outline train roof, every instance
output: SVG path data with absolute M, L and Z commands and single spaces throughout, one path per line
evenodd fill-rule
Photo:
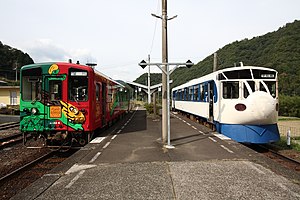
M 94 68 L 95 73 L 113 82 L 116 84 L 120 85 L 122 87 L 126 87 L 124 85 L 113 79 L 107 76 L 99 71 L 95 69 Z
M 264 70 L 276 72 L 277 75 L 277 71 L 273 69 L 264 67 L 254 66 L 237 66 L 239 67 L 235 67 L 225 68 L 211 73 L 195 79 L 193 79 L 185 83 L 175 87 L 171 90 L 176 90 L 182 88 L 188 87 L 189 86 L 194 85 L 200 82 L 201 81 L 206 81 L 215 79 L 215 77 L 219 74 L 230 71 L 235 71 L 239 70 L 252 69 Z
M 38 63 L 26 65 L 21 68 L 21 70 L 23 70 L 29 68 L 39 67 L 53 65 L 51 64 L 56 64 L 61 66 L 65 66 L 69 65 L 81 67 L 87 69 L 94 71 L 94 73 L 99 75 L 112 82 L 122 87 L 126 87 L 125 86 L 118 82 L 106 75 L 97 70 L 92 67 L 85 65 L 78 64 L 74 63 L 62 62 L 44 62 L 42 63 Z
M 215 72 L 212 73 L 221 73 L 227 71 L 232 71 L 246 69 L 258 69 L 272 71 L 277 72 L 277 71 L 271 68 L 262 67 L 258 66 L 237 66 L 239 67 L 234 67 L 226 68 L 219 70 Z

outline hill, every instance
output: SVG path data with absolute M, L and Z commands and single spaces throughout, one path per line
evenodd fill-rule
M 150 76 L 150 82 L 151 86 L 154 85 L 161 83 L 161 77 L 162 79 L 161 75 L 162 77 L 161 73 L 151 73 Z M 134 82 L 139 83 L 145 85 L 147 85 L 148 77 L 148 73 L 145 73 L 143 74 L 134 81 Z
M 17 66 L 19 70 L 21 66 L 34 63 L 33 60 L 27 53 L 23 53 L 23 52 L 15 48 L 13 48 L 7 45 L 2 44 L 1 40 L 0 42 L 0 77 L 7 80 L 15 80 L 15 70 L 16 66 Z
M 252 38 L 234 42 L 225 46 L 217 51 L 218 57 L 218 69 L 221 69 L 234 66 L 235 63 L 243 62 L 244 65 L 251 65 L 272 68 L 278 71 L 279 85 L 279 115 L 284 116 L 289 116 L 300 117 L 300 33 L 300 20 L 296 20 L 292 23 L 288 23 L 276 31 L 268 33 L 264 35 Z M 173 81 L 171 87 L 174 87 L 184 83 L 192 79 L 197 78 L 212 72 L 213 64 L 213 55 L 210 55 L 189 69 L 185 68 L 179 68 L 171 74 L 171 78 Z M 160 80 L 156 79 L 157 83 L 161 82 L 161 74 L 159 75 Z M 139 77 L 136 82 L 140 81 Z M 144 82 L 138 82 L 143 84 Z
M 242 62 L 246 65 L 250 65 L 267 67 L 275 69 L 279 72 L 279 90 L 280 94 L 291 95 L 300 95 L 300 28 L 300 21 L 295 20 L 293 23 L 289 23 L 275 31 L 258 37 L 255 37 L 249 40 L 245 39 L 241 41 L 236 41 L 225 46 L 217 51 L 218 56 L 219 68 L 220 69 L 233 66 L 236 63 Z M 213 60 L 213 56 L 212 54 L 186 72 L 182 72 L 191 79 L 202 76 L 208 73 L 212 72 Z M 177 84 L 183 84 L 179 79 Z M 289 87 L 285 87 L 288 83 Z
M 300 21 L 295 20 L 293 23 L 289 23 L 275 31 L 261 36 L 234 42 L 225 46 L 217 51 L 218 57 L 218 69 L 221 69 L 234 66 L 234 63 L 242 62 L 246 65 L 253 65 L 272 68 L 277 70 L 279 73 L 279 90 L 280 94 L 291 95 L 300 95 L 300 33 Z M 210 55 L 189 69 L 185 68 L 179 68 L 171 74 L 171 78 L 173 81 L 172 87 L 182 84 L 192 79 L 197 78 L 212 72 L 213 64 L 213 55 Z M 135 82 L 145 84 L 145 79 L 142 80 L 140 76 Z M 287 83 L 290 87 L 284 87 Z

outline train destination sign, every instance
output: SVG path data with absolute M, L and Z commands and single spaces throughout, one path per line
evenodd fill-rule
M 87 76 L 87 72 L 86 71 L 84 72 L 71 72 L 71 76 Z
M 275 74 L 261 74 L 261 78 L 275 78 Z

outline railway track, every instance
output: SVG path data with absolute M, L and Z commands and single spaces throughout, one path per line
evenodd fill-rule
M 3 149 L 8 147 L 22 142 L 22 134 L 18 132 L 19 133 L 14 133 L 14 131 L 8 134 L 0 135 L 0 149 Z M 2 132 L 10 129 L 15 128 L 19 126 L 19 122 L 14 122 L 10 123 L 0 124 L 0 131 Z
M 45 153 L 36 159 L 16 169 L 8 174 L 4 175 L 0 178 L 0 195 L 3 200 L 9 199 L 25 188 L 51 170 L 70 156 L 77 151 L 71 151 L 62 153 L 57 151 L 52 151 Z
M 278 163 L 292 170 L 300 172 L 300 161 L 297 160 L 292 158 L 291 156 L 285 155 L 284 155 L 277 150 L 274 150 L 274 147 L 269 145 L 245 145 L 247 146 L 255 151 L 264 155 Z
M 26 164 L 10 173 L 0 178 L 0 185 L 6 183 L 4 182 L 19 174 L 27 170 L 31 167 L 51 157 L 54 155 L 54 151 L 50 152 L 32 161 L 31 162 Z
M 18 134 L 11 135 L 6 137 L 0 138 L 0 149 L 3 149 L 16 144 L 21 143 L 22 143 L 23 140 L 22 133 L 18 133 Z
M 14 122 L 10 123 L 0 124 L 0 132 L 2 130 L 6 130 L 11 128 L 18 127 L 20 123 L 18 122 Z
M 22 133 L 18 132 L 16 133 L 10 133 L 6 135 L 0 137 L 0 149 L 3 149 L 12 145 L 14 145 L 22 142 Z M 19 122 L 14 122 L 12 123 L 0 124 L 0 131 L 3 131 L 11 129 L 19 126 Z

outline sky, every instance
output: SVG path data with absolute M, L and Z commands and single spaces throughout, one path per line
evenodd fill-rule
M 21 50 L 31 56 L 35 63 L 53 61 L 62 61 L 67 62 L 70 58 L 74 63 L 78 60 L 81 64 L 90 63 L 97 63 L 97 70 L 116 80 L 133 81 L 142 74 L 148 72 L 147 68 L 143 69 L 137 64 L 143 59 L 147 61 L 150 54 L 151 62 L 161 62 L 162 58 L 161 31 L 161 20 L 152 16 L 151 13 L 161 16 L 161 0 L 54 0 L 48 1 L 44 0 L 0 0 L 0 39 L 2 43 Z M 169 62 L 178 63 L 183 63 L 189 60 L 197 63 L 229 43 L 266 34 L 275 31 L 286 24 L 300 19 L 300 0 L 168 0 L 168 18 L 178 15 L 178 17 L 168 21 L 168 55 Z M 151 66 L 151 72 L 159 73 L 161 71 L 155 66 Z

